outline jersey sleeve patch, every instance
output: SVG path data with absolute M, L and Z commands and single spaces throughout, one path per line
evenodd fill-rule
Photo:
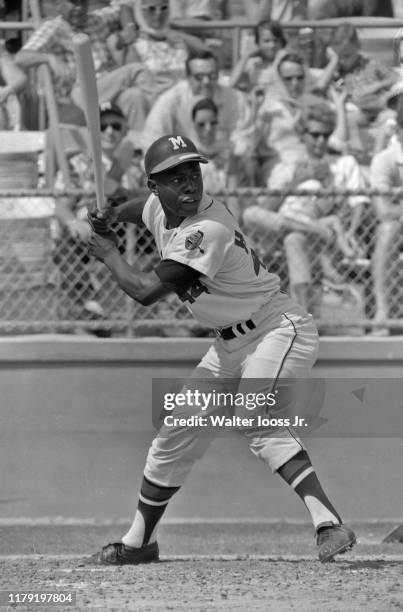
M 176 237 L 169 247 L 169 252 L 164 253 L 165 257 L 180 262 L 197 270 L 202 274 L 213 279 L 217 272 L 221 267 L 229 249 L 233 242 L 233 238 L 230 232 L 225 227 L 218 223 L 206 223 L 199 226 L 184 228 Z
M 203 251 L 200 246 L 203 240 L 204 235 L 202 231 L 200 230 L 197 231 L 187 235 L 185 239 L 185 249 L 191 251 L 196 249 L 200 249 L 202 253 Z

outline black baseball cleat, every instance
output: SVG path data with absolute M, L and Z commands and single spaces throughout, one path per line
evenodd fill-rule
M 155 562 L 159 560 L 159 550 L 157 542 L 151 543 L 139 548 L 130 547 L 121 542 L 117 542 L 104 546 L 100 552 L 96 553 L 87 559 L 87 564 L 106 565 L 132 565 Z
M 332 561 L 336 554 L 343 554 L 353 547 L 356 542 L 356 537 L 353 531 L 344 525 L 342 524 L 322 523 L 317 530 L 317 538 L 316 542 L 319 547 L 319 551 L 318 553 L 319 559 L 322 563 Z

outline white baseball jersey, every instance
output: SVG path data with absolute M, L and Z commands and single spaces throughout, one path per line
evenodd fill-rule
M 199 278 L 181 298 L 198 321 L 209 327 L 223 327 L 239 321 L 247 320 L 274 296 L 280 292 L 280 282 L 278 276 L 268 272 L 266 268 L 260 261 L 235 219 L 224 205 L 205 194 L 200 204 L 198 214 L 185 219 L 178 227 L 167 229 L 165 214 L 158 197 L 152 194 L 146 202 L 143 212 L 143 221 L 154 237 L 161 260 L 173 260 L 191 267 L 202 273 Z

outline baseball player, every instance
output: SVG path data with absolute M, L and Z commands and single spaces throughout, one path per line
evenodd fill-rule
M 216 330 L 216 340 L 186 382 L 184 391 L 197 389 L 199 384 L 204 391 L 216 389 L 221 380 L 240 394 L 254 390 L 269 394 L 276 388 L 282 397 L 282 384 L 290 386 L 299 379 L 307 378 L 318 354 L 318 335 L 312 317 L 280 290 L 278 275 L 271 274 L 261 262 L 234 218 L 224 205 L 204 192 L 200 164 L 207 162 L 189 138 L 179 135 L 166 135 L 155 141 L 146 152 L 145 167 L 151 194 L 144 204 L 128 203 L 102 213 L 89 213 L 93 231 L 89 245 L 90 253 L 105 264 L 118 284 L 131 298 L 148 306 L 174 291 L 188 307 L 200 323 Z M 89 559 L 91 563 L 119 565 L 158 561 L 157 527 L 170 499 L 183 484 L 195 461 L 203 455 L 214 434 L 212 426 L 206 436 L 204 428 L 187 426 L 189 416 L 206 418 L 215 408 L 210 406 L 202 411 L 198 405 L 176 401 L 169 424 L 164 423 L 152 443 L 147 456 L 137 509 L 132 525 L 121 541 L 109 544 Z M 290 485 L 305 503 L 316 531 L 320 562 L 331 561 L 336 554 L 345 552 L 354 545 L 356 538 L 352 530 L 342 524 L 341 518 L 323 490 L 304 446 L 289 426 L 272 427 L 263 419 L 260 426 L 252 419 L 242 420 L 240 428 L 248 440 L 251 450 Z M 135 265 L 129 265 L 119 253 L 110 224 L 116 221 L 139 223 L 141 219 L 154 236 L 161 261 L 153 271 L 144 273 Z M 235 409 L 238 415 L 246 415 L 245 405 Z

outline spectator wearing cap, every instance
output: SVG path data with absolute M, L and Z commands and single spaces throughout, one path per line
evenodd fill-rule
M 395 265 L 402 246 L 401 237 L 403 222 L 403 207 L 400 196 L 384 195 L 372 196 L 378 221 L 375 238 L 375 246 L 372 257 L 372 263 L 373 285 L 375 301 L 375 312 L 374 321 L 376 325 L 373 331 L 374 335 L 389 335 L 389 330 L 385 323 L 387 318 L 398 312 L 396 301 L 397 278 Z M 388 102 L 395 112 L 395 120 L 391 130 L 388 146 L 374 156 L 371 166 L 371 187 L 376 190 L 390 191 L 394 188 L 403 188 L 403 84 L 399 83 L 391 92 Z
M 146 120 L 143 134 L 145 147 L 164 134 L 183 134 L 192 139 L 196 137 L 191 115 L 194 104 L 202 98 L 211 98 L 219 109 L 217 132 L 219 138 L 234 141 L 234 147 L 240 146 L 241 141 L 235 142 L 239 130 L 250 124 L 252 117 L 245 95 L 239 91 L 219 83 L 219 67 L 217 57 L 209 50 L 189 52 L 186 62 L 186 78 L 180 81 L 161 95 L 154 104 Z
M 82 197 L 60 196 L 56 198 L 56 215 L 59 225 L 56 260 L 62 274 L 62 287 L 72 313 L 79 318 L 103 315 L 102 309 L 95 299 L 95 291 L 88 266 L 89 262 L 86 243 L 90 230 L 87 218 L 87 207 L 93 202 L 95 189 L 92 158 L 88 150 L 83 150 L 70 158 L 69 162 L 72 186 L 89 194 Z M 145 174 L 131 143 L 125 139 L 128 128 L 126 119 L 120 108 L 113 104 L 107 104 L 100 108 L 100 116 L 102 159 L 104 171 L 104 188 L 105 196 L 113 205 L 136 195 L 145 195 Z M 65 187 L 60 171 L 56 178 L 55 189 L 63 191 Z

